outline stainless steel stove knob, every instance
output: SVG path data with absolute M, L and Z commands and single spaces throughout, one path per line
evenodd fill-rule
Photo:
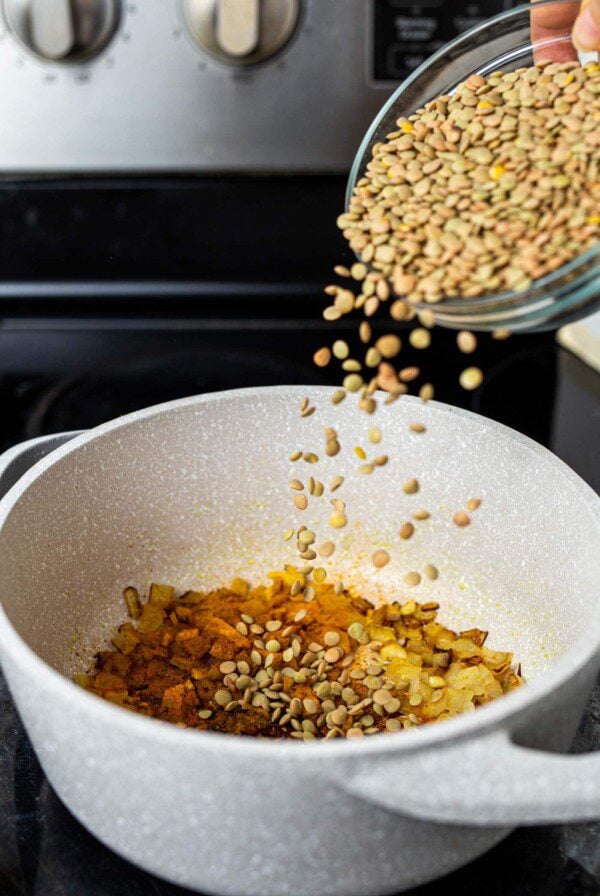
M 118 24 L 119 12 L 119 0 L 4 0 L 4 10 L 9 29 L 33 52 L 42 59 L 59 62 L 77 61 L 99 53 L 109 41 Z
M 271 57 L 287 43 L 296 28 L 299 11 L 299 0 L 183 0 L 184 13 L 191 34 L 201 47 L 212 55 L 229 64 L 246 66 L 259 63 Z

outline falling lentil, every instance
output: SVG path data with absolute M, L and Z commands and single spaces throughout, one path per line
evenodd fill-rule
M 377 568 L 381 568 L 388 564 L 390 559 L 388 552 L 382 549 L 378 549 L 372 556 L 372 561 L 373 565 Z
M 419 396 L 424 403 L 428 402 L 429 400 L 433 399 L 434 395 L 434 387 L 428 383 L 423 385 L 419 391 Z
M 413 524 L 409 522 L 405 522 L 402 526 L 400 530 L 400 535 L 401 539 L 406 540 L 410 539 L 414 535 L 415 528 Z
M 345 360 L 349 355 L 349 346 L 344 340 L 338 340 L 334 342 L 332 348 L 332 352 L 336 359 L 341 360 Z
M 431 581 L 435 581 L 439 576 L 439 572 L 437 568 L 432 564 L 429 563 L 425 565 L 424 570 L 425 574 Z
M 465 511 L 462 510 L 455 513 L 453 517 L 453 521 L 455 525 L 461 528 L 465 527 L 469 525 L 471 521 L 469 514 Z
M 350 373 L 345 377 L 343 382 L 344 388 L 346 391 L 353 393 L 357 392 L 363 385 L 363 379 L 359 374 L 355 373 Z
M 477 347 L 477 340 L 475 335 L 469 331 L 464 330 L 458 332 L 456 337 L 457 345 L 461 352 L 468 354 L 473 353 Z
M 459 377 L 459 381 L 462 388 L 468 391 L 472 391 L 478 388 L 483 381 L 483 373 L 478 367 L 470 367 L 463 370 Z
M 416 478 L 412 478 L 403 483 L 403 490 L 405 494 L 410 495 L 416 494 L 419 490 L 419 483 Z
M 422 328 L 414 328 L 409 335 L 409 343 L 415 348 L 421 350 L 427 349 L 431 343 L 431 335 L 428 329 Z

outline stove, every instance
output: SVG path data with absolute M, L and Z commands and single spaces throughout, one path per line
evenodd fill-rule
M 515 0 L 410 0 L 263 0 L 242 4 L 250 14 L 239 18 L 232 0 L 172 0 L 156 3 L 115 0 L 0 0 L 0 99 L 8 127 L 0 145 L 0 449 L 43 434 L 84 429 L 145 406 L 201 392 L 256 385 L 335 382 L 333 371 L 316 369 L 310 359 L 316 348 L 331 341 L 333 329 L 319 318 L 332 265 L 349 261 L 334 222 L 343 205 L 346 174 L 363 131 L 395 85 L 444 41 L 488 15 L 513 6 Z M 472 395 L 461 391 L 456 380 L 465 363 L 451 333 L 435 331 L 426 364 L 438 398 L 504 422 L 547 446 L 600 491 L 600 376 L 556 344 L 552 334 L 520 336 L 501 343 L 484 337 L 473 360 L 486 371 L 485 384 Z M 159 881 L 115 856 L 85 831 L 57 799 L 41 770 L 0 675 L 0 896 L 183 896 L 183 891 Z M 518 830 L 493 851 L 445 881 L 419 889 L 421 896 L 438 893 L 441 885 L 467 896 L 598 896 L 600 892 L 600 824 Z M 600 743 L 600 687 L 590 701 L 572 749 L 589 751 Z M 355 323 L 336 323 L 336 333 L 355 339 Z M 402 350 L 407 365 L 423 360 L 411 347 Z
M 331 328 L 320 319 L 322 285 L 327 282 L 332 261 L 346 258 L 333 222 L 343 200 L 344 178 L 305 177 L 231 180 L 194 179 L 74 181 L 8 184 L 0 190 L 2 282 L 0 286 L 0 373 L 1 449 L 41 434 L 88 428 L 118 415 L 171 398 L 245 385 L 336 382 L 334 376 L 311 365 L 312 352 L 331 338 Z M 482 337 L 475 361 L 487 372 L 483 387 L 469 395 L 456 385 L 465 360 L 456 349 L 453 333 L 434 331 L 437 351 L 426 361 L 439 398 L 504 422 L 551 448 L 596 488 L 600 489 L 597 449 L 600 439 L 600 376 L 556 344 L 552 334 L 515 337 L 503 343 Z M 42 773 L 3 683 L 0 689 L 0 893 L 4 896 L 112 896 L 153 893 L 174 895 L 180 891 L 123 862 L 89 835 L 59 802 Z M 451 877 L 456 892 L 498 896 L 596 896 L 600 891 L 600 825 L 586 824 L 517 831 L 488 855 Z M 574 745 L 578 751 L 593 748 L 600 739 L 600 688 L 590 703 Z M 287 213 L 293 205 L 301 221 L 312 220 L 312 252 L 294 254 L 290 249 L 296 236 Z M 234 253 L 223 248 L 227 217 L 234 209 L 241 234 Z M 253 229 L 250 221 L 259 200 L 264 211 L 264 226 Z M 346 321 L 338 324 L 351 339 L 356 326 Z M 25 230 L 28 239 L 15 251 L 15 236 Z M 406 352 L 406 363 L 417 362 L 419 354 Z M 424 894 L 438 892 L 436 883 L 419 891 Z M 207 210 L 218 231 L 206 226 Z

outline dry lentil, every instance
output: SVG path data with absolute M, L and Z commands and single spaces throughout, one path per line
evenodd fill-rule
M 468 354 L 473 353 L 477 347 L 477 340 L 475 335 L 469 331 L 464 330 L 458 332 L 456 337 L 457 345 L 461 352 Z
M 344 480 L 344 476 L 334 476 L 330 484 L 330 492 L 334 492 L 343 484 Z
M 414 525 L 409 522 L 405 522 L 402 526 L 400 530 L 400 535 L 401 539 L 406 540 L 410 539 L 414 533 L 415 529 Z
M 394 358 L 401 350 L 401 340 L 396 334 L 388 334 L 378 338 L 374 346 L 382 357 L 388 359 Z
M 434 581 L 439 577 L 439 573 L 436 567 L 432 564 L 429 563 L 425 565 L 424 570 L 425 574 L 430 580 Z
M 329 363 L 331 359 L 331 354 L 330 349 L 326 347 L 322 347 L 321 349 L 317 350 L 313 356 L 313 360 L 316 366 L 321 367 L 326 367 Z
M 390 559 L 389 553 L 381 548 L 373 553 L 372 557 L 372 561 L 373 565 L 377 568 L 381 568 L 388 564 Z
M 355 359 L 348 359 L 342 363 L 342 369 L 347 372 L 357 372 L 361 370 L 362 366 L 360 362 Z
M 363 384 L 363 380 L 361 376 L 357 373 L 349 373 L 344 379 L 343 384 L 345 390 L 352 393 L 356 392 L 360 389 Z
M 349 355 L 349 347 L 347 343 L 343 340 L 336 340 L 333 345 L 332 348 L 333 355 L 339 360 L 345 360 Z
M 428 383 L 423 385 L 419 391 L 419 396 L 424 403 L 434 398 L 434 387 Z
M 376 368 L 381 363 L 382 357 L 380 353 L 376 347 L 370 346 L 365 355 L 365 365 L 369 368 Z
M 361 730 L 362 736 L 430 722 L 473 708 L 523 684 L 520 676 L 511 670 L 512 655 L 487 650 L 483 645 L 487 633 L 476 629 L 453 634 L 435 621 L 437 604 L 394 603 L 376 608 L 346 592 L 337 595 L 331 585 L 319 585 L 310 608 L 297 611 L 283 577 L 293 572 L 289 569 L 273 574 L 272 585 L 246 591 L 243 595 L 231 588 L 200 595 L 190 591 L 165 603 L 161 625 L 151 633 L 127 623 L 120 628 L 123 650 L 102 651 L 92 673 L 77 676 L 79 683 L 100 696 L 143 713 L 183 726 L 268 737 L 300 737 L 358 736 L 349 732 Z M 254 678 L 246 661 L 246 642 L 233 634 L 242 615 L 259 620 L 259 628 L 292 620 L 281 632 L 293 632 L 294 650 L 269 653 L 260 669 L 260 653 L 254 650 Z M 403 647 L 405 619 L 410 616 L 411 632 L 420 634 L 420 651 L 414 666 L 410 654 Z M 443 635 L 453 643 L 454 663 L 443 668 L 436 663 L 436 643 Z M 320 633 L 325 644 L 349 637 L 351 646 L 347 656 L 339 645 L 328 646 L 317 666 L 311 664 L 311 647 L 320 652 Z M 473 684 L 455 689 L 455 676 L 462 670 L 468 670 Z M 181 643 L 194 648 L 189 662 L 182 662 Z M 391 640 L 382 645 L 377 639 L 383 625 Z M 273 620 L 274 611 L 284 619 Z
M 367 344 L 371 341 L 372 333 L 372 329 L 368 321 L 362 321 L 359 326 L 359 338 L 363 343 Z
M 421 350 L 427 349 L 431 343 L 431 335 L 428 329 L 422 328 L 414 328 L 409 335 L 409 343 L 415 348 Z
M 462 371 L 459 378 L 459 381 L 462 388 L 468 391 L 472 391 L 478 388 L 483 381 L 483 373 L 478 367 L 469 367 Z
M 458 296 L 470 298 L 507 289 L 527 289 L 530 283 L 589 248 L 600 234 L 596 211 L 600 203 L 595 136 L 600 105 L 600 69 L 569 62 L 569 83 L 558 63 L 519 70 L 517 89 L 512 72 L 494 74 L 477 87 L 471 79 L 450 96 L 439 97 L 409 117 L 397 120 L 398 130 L 376 145 L 364 176 L 357 184 L 347 212 L 338 221 L 348 241 L 376 270 L 391 278 L 395 291 L 413 301 L 435 302 Z M 439 208 L 457 209 L 456 216 L 437 217 Z M 555 127 L 557 103 L 561 110 L 560 127 Z M 558 159 L 549 175 L 548 158 Z
M 417 378 L 420 374 L 420 368 L 412 366 L 404 368 L 399 371 L 398 375 L 401 380 L 406 383 L 411 382 Z

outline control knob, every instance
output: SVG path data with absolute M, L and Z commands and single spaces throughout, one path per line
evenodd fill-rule
M 8 27 L 23 44 L 41 59 L 56 62 L 78 61 L 96 55 L 105 47 L 117 27 L 119 15 L 118 0 L 4 0 L 4 9 Z
M 190 32 L 199 45 L 209 53 L 222 61 L 233 65 L 246 66 L 259 63 L 273 56 L 288 42 L 297 25 L 299 10 L 299 0 L 183 0 L 184 13 Z

